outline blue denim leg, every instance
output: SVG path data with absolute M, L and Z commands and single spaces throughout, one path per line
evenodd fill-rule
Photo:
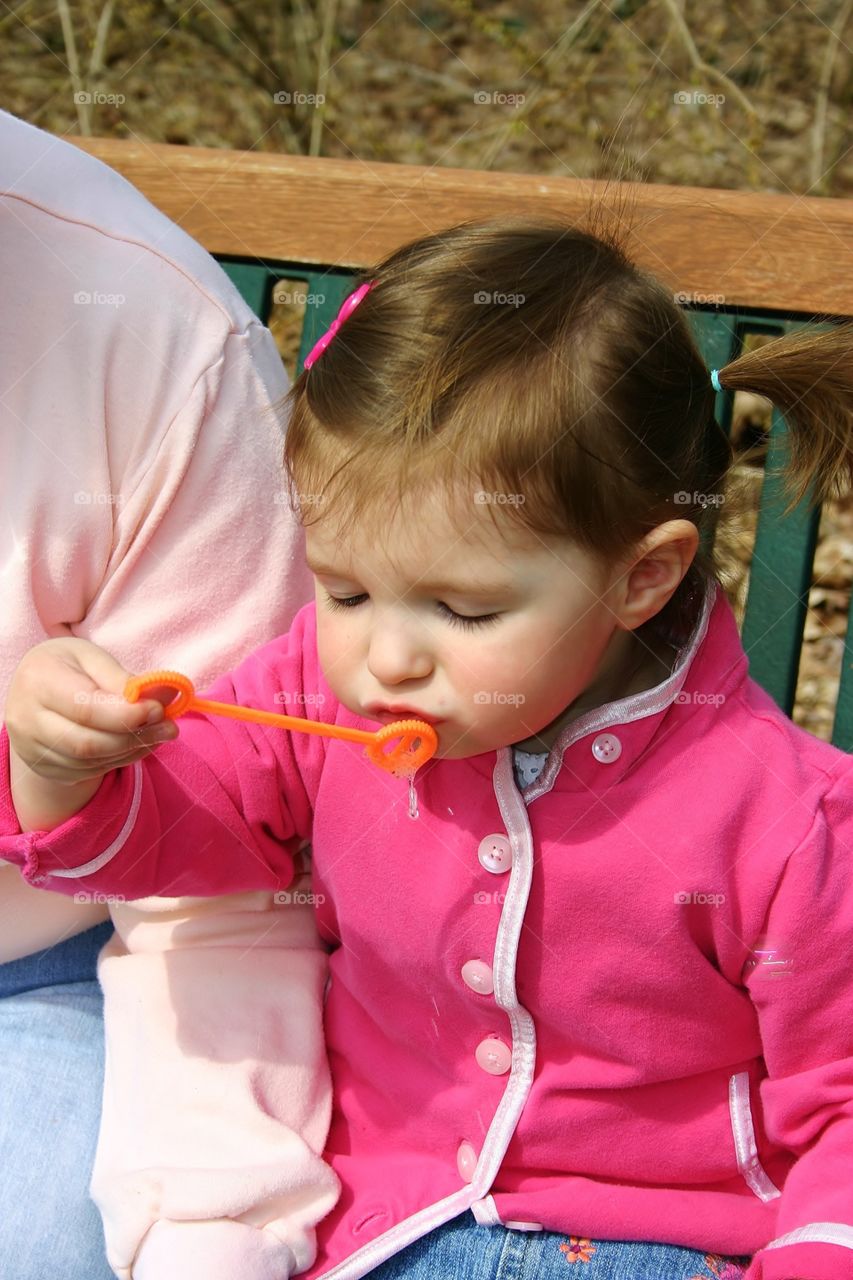
M 551 1232 L 523 1232 L 478 1225 L 470 1213 L 465 1213 L 423 1238 L 369 1274 L 372 1280 L 741 1280 L 750 1259 L 725 1257 L 667 1244 L 594 1240 Z
M 0 965 L 0 999 L 42 987 L 52 987 L 61 983 L 75 983 L 96 980 L 96 963 L 99 952 L 113 932 L 112 923 L 106 922 L 73 937 L 64 942 L 26 957 Z
M 0 1094 L 0 1147 L 3 1175 L 3 1206 L 0 1215 L 0 1275 L 6 1280 L 43 1280 L 53 1276 L 68 1280 L 115 1280 L 106 1260 L 100 1216 L 87 1194 L 99 1124 L 103 1076 L 103 1012 L 101 991 L 94 977 L 96 956 L 112 929 L 103 925 L 44 953 L 0 967 L 0 1061 L 3 1070 Z M 51 986 L 39 985 L 49 975 L 54 980 Z M 89 981 L 71 980 L 84 973 Z
M 509 1233 L 503 1229 L 479 1226 L 470 1212 L 466 1212 L 425 1236 L 368 1274 L 369 1280 L 494 1280 L 500 1262 L 505 1236 L 516 1236 L 520 1248 L 524 1249 L 524 1236 L 520 1233 Z

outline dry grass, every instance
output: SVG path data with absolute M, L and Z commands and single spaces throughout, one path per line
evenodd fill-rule
M 321 154 L 339 157 L 586 176 L 620 173 L 652 181 L 757 190 L 850 195 L 853 180 L 850 146 L 850 0 L 797 0 L 789 7 L 751 0 L 733 6 L 654 0 L 516 3 L 432 0 L 428 3 L 284 0 L 157 2 L 14 0 L 0 10 L 2 105 L 47 129 L 212 146 Z M 74 92 L 96 99 L 75 104 Z M 290 103 L 273 100 L 281 92 L 292 95 Z M 722 103 L 702 101 L 722 94 Z

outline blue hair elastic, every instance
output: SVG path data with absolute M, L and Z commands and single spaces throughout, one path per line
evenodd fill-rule
M 713 387 L 716 392 L 722 392 L 723 389 L 719 380 L 719 371 L 715 369 L 711 371 L 711 382 Z

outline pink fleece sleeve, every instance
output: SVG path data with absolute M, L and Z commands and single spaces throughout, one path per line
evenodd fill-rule
M 746 981 L 758 1015 L 768 1077 L 760 1085 L 767 1136 L 795 1153 L 798 1159 L 788 1174 L 779 1204 L 776 1238 L 753 1259 L 745 1280 L 853 1280 L 853 976 L 853 883 L 849 874 L 853 855 L 853 760 L 823 797 L 809 834 L 788 860 L 766 920 L 761 942 L 757 944 Z
M 293 875 L 293 855 L 310 835 L 313 799 L 325 756 L 324 739 L 190 712 L 180 719 L 180 736 L 137 764 L 107 774 L 95 796 L 79 813 L 50 832 L 21 832 L 10 794 L 8 733 L 0 732 L 0 856 L 19 866 L 30 883 L 69 894 L 82 889 L 131 900 L 154 895 L 216 895 L 248 889 L 285 890 Z M 318 678 L 313 604 L 301 609 L 290 632 L 253 653 L 231 675 L 223 677 L 204 693 L 215 700 L 274 710 L 284 702 L 314 715 L 327 700 L 314 686 Z

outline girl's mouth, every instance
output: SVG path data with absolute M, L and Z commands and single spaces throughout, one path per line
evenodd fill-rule
M 441 723 L 440 719 L 419 710 L 408 707 L 400 707 L 390 708 L 381 706 L 377 704 L 372 704 L 365 709 L 365 713 L 369 718 L 377 720 L 386 725 L 398 721 L 410 719 L 418 719 L 434 725 Z

